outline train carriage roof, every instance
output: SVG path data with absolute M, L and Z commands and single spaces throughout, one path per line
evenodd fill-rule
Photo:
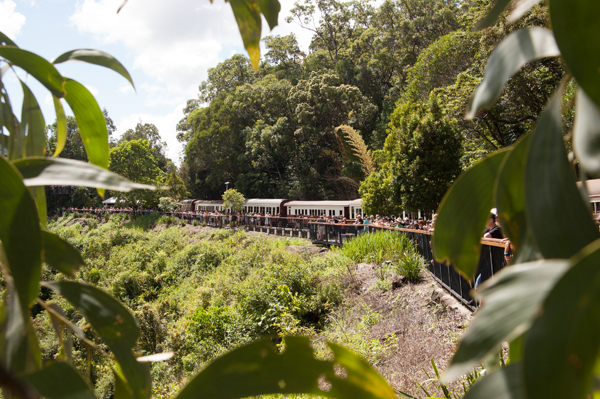
M 286 206 L 291 207 L 344 207 L 349 206 L 351 201 L 345 200 L 340 201 L 291 201 L 284 205 Z
M 289 200 L 281 199 L 247 199 L 245 203 L 246 206 L 280 206 L 282 202 L 288 201 Z

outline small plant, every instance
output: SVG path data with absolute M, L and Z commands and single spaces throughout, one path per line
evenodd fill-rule
M 206 227 L 206 223 L 204 220 L 201 225 L 202 227 Z
M 233 221 L 230 223 L 230 227 L 233 228 L 237 227 L 238 225 L 239 224 L 235 221 Z
M 420 278 L 421 272 L 426 268 L 425 260 L 414 248 L 405 251 L 403 255 L 398 261 L 396 267 L 397 273 L 406 277 L 408 281 L 413 282 L 417 282 Z
M 193 220 L 192 225 L 194 226 L 198 226 L 198 220 Z
M 184 221 L 183 219 L 179 221 L 180 226 L 185 227 L 186 224 L 185 219 Z

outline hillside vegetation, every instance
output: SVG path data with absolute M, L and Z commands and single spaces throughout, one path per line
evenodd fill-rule
M 414 311 L 423 311 L 421 302 L 412 310 L 408 304 L 418 302 L 410 285 L 403 286 L 394 267 L 381 268 L 382 259 L 400 259 L 396 252 L 413 251 L 408 240 L 386 241 L 383 237 L 350 247 L 345 251 L 329 251 L 311 246 L 305 240 L 271 237 L 243 231 L 221 230 L 181 225 L 171 218 L 152 215 L 129 221 L 127 217 L 119 215 L 101 221 L 68 215 L 50 222 L 50 228 L 80 250 L 87 264 L 78 273 L 77 278 L 105 289 L 129 307 L 138 321 L 142 330 L 137 349 L 142 355 L 171 351 L 175 354 L 170 360 L 153 364 L 152 372 L 155 394 L 164 397 L 170 396 L 188 378 L 209 361 L 231 349 L 264 335 L 303 334 L 318 340 L 330 339 L 351 347 L 387 375 L 398 388 L 415 390 L 409 377 L 424 380 L 421 370 L 433 356 L 444 365 L 461 325 L 447 315 L 435 316 L 435 309 L 424 308 L 427 320 L 415 320 Z M 90 375 L 100 397 L 110 398 L 115 390 L 105 357 L 93 352 Z M 47 361 L 57 356 L 60 346 L 53 338 L 52 325 L 45 311 L 36 315 L 34 325 L 41 334 L 43 360 Z M 414 348 L 414 339 L 427 341 L 429 346 L 425 352 L 420 348 L 409 356 L 402 355 L 402 335 L 413 329 L 410 348 Z M 83 370 L 88 369 L 86 347 L 74 340 L 73 359 Z M 87 323 L 66 301 L 56 298 L 68 317 L 84 328 Z M 369 258 L 373 245 L 380 246 L 377 259 Z M 44 279 L 62 278 L 45 268 Z M 378 262 L 358 269 L 354 265 L 364 261 Z M 87 329 L 88 338 L 100 344 L 99 338 Z M 398 358 L 403 357 L 402 373 L 398 372 Z M 401 311 L 414 317 L 403 317 Z M 427 333 L 416 333 L 426 327 Z M 442 350 L 438 345 L 450 345 Z M 439 335 L 432 340 L 431 333 Z

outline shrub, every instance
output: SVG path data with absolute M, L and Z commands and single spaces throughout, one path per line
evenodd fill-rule
M 395 231 L 385 230 L 372 233 L 365 233 L 345 243 L 341 249 L 342 254 L 346 256 L 356 263 L 363 262 L 371 262 L 379 264 L 387 260 L 391 261 L 395 263 L 398 259 L 400 255 L 410 248 L 414 248 L 414 245 L 406 235 Z
M 426 261 L 415 249 L 405 251 L 398 261 L 396 268 L 397 273 L 406 277 L 408 281 L 412 282 L 416 282 L 419 280 L 421 272 L 426 268 Z
M 194 227 L 195 226 L 198 226 L 198 220 L 194 219 L 192 223 Z

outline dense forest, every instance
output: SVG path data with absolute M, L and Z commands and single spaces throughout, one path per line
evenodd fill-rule
M 154 124 L 141 123 L 111 142 L 110 170 L 141 183 L 173 187 L 169 193 L 135 191 L 122 197 L 130 206 L 138 201 L 145 207 L 156 207 L 160 197 L 220 199 L 227 181 L 247 198 L 334 199 L 363 198 L 363 209 L 369 213 L 398 214 L 401 210 L 434 212 L 448 188 L 461 172 L 488 153 L 512 144 L 532 126 L 565 71 L 558 59 L 548 58 L 530 63 L 511 79 L 495 106 L 469 120 L 464 118 L 471 95 L 481 81 L 489 54 L 504 37 L 524 26 L 548 26 L 548 8 L 542 4 L 535 7 L 518 23 L 508 24 L 504 15 L 494 26 L 478 32 L 474 28 L 492 6 L 488 0 L 456 1 L 438 0 L 388 0 L 377 7 L 368 1 L 307 0 L 297 3 L 286 20 L 314 32 L 308 53 L 302 52 L 294 35 L 264 37 L 265 53 L 257 73 L 245 55 L 237 54 L 208 70 L 208 78 L 200 85 L 197 98 L 188 100 L 183 119 L 177 124 L 177 137 L 185 146 L 180 168 L 164 156 L 166 146 Z M 61 206 L 99 206 L 101 201 L 93 189 L 77 188 L 74 197 L 49 196 L 49 211 Z M 64 157 L 87 160 L 74 118 L 70 120 Z M 49 127 L 49 154 L 55 150 L 55 125 Z M 112 133 L 115 127 L 106 113 L 108 131 Z M 566 96 L 573 96 L 573 87 L 569 86 Z
M 246 56 L 235 55 L 209 70 L 208 79 L 200 85 L 197 98 L 189 100 L 185 112 L 186 116 L 178 125 L 178 137 L 185 145 L 185 155 L 180 174 L 193 198 L 220 199 L 223 182 L 229 181 L 247 197 L 314 199 L 350 199 L 361 196 L 368 211 L 388 213 L 418 209 L 435 210 L 447 188 L 460 172 L 489 152 L 510 145 L 530 128 L 565 72 L 557 59 L 546 59 L 530 64 L 510 80 L 508 87 L 493 109 L 479 114 L 472 120 L 463 119 L 469 98 L 482 78 L 487 57 L 496 45 L 510 33 L 524 26 L 547 25 L 547 7 L 538 5 L 519 23 L 510 25 L 502 18 L 494 27 L 474 33 L 474 26 L 489 10 L 491 2 L 483 0 L 464 1 L 428 0 L 389 0 L 378 6 L 366 1 L 307 0 L 297 3 L 288 19 L 315 33 L 308 54 L 301 51 L 294 35 L 264 38 L 266 53 L 256 74 Z M 367 167 L 357 154 L 348 134 L 349 130 L 359 134 L 372 154 L 376 170 Z M 343 124 L 351 129 L 335 129 Z

